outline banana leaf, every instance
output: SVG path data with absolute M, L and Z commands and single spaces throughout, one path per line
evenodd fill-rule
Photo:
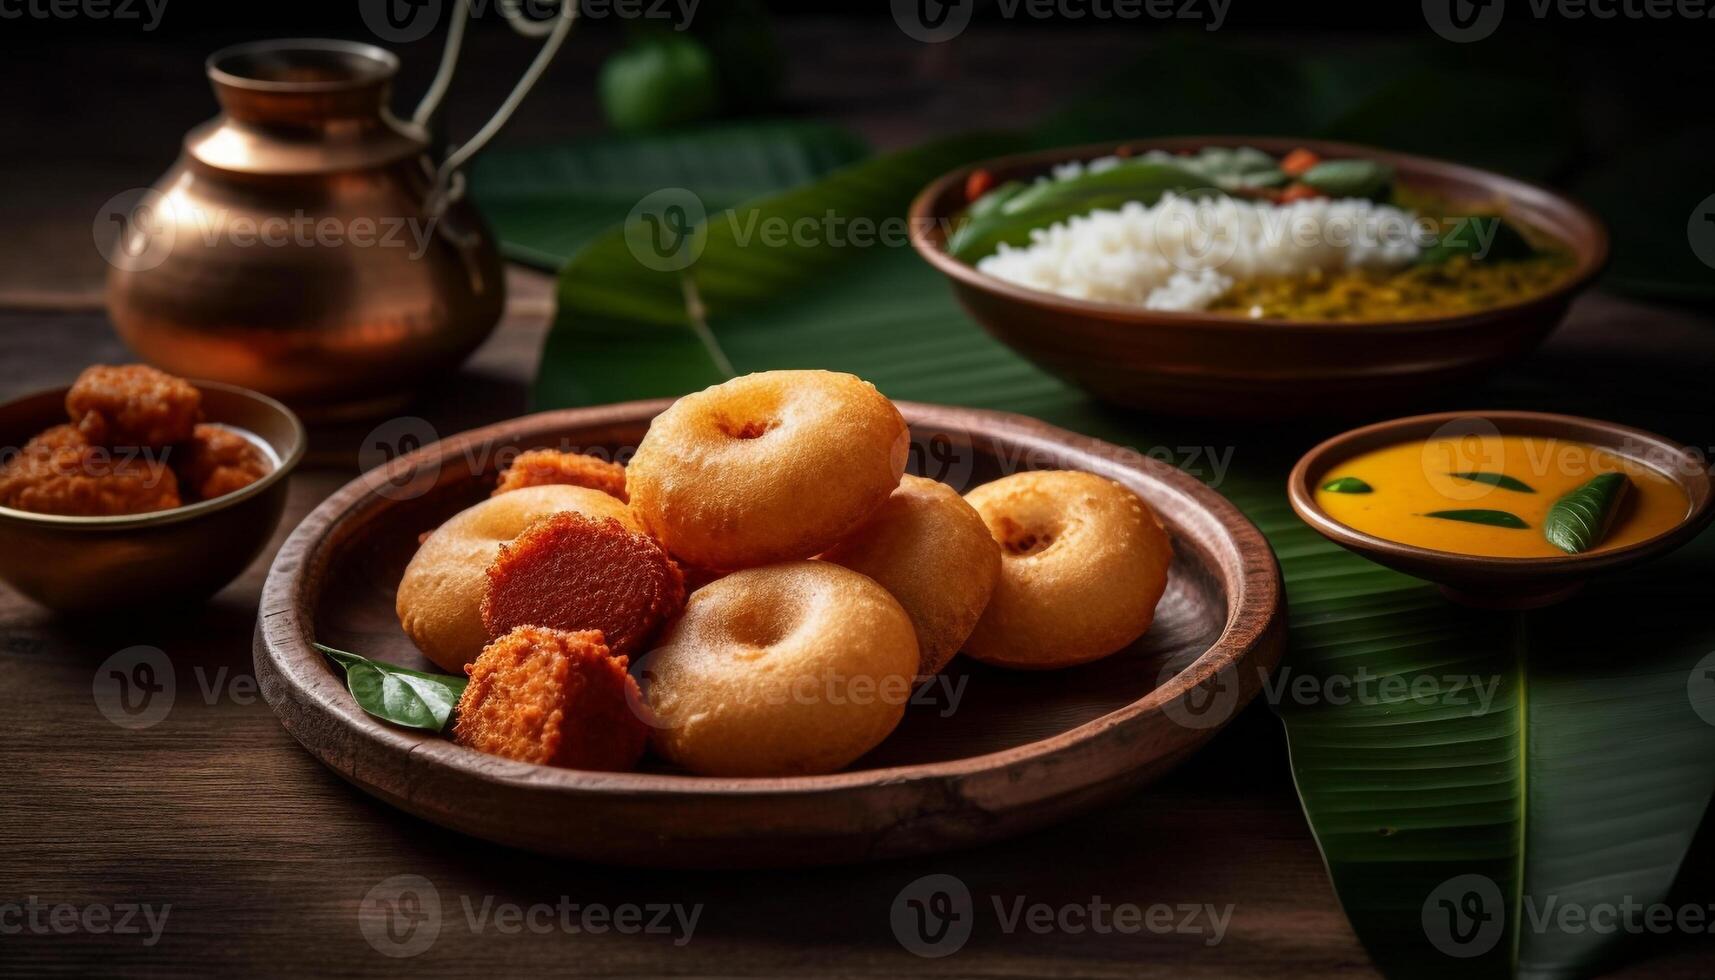
M 555 268 L 602 231 L 623 220 L 640 199 L 661 188 L 682 187 L 696 194 L 711 213 L 743 201 L 804 183 L 868 154 L 864 141 L 843 128 L 817 121 L 729 123 L 648 135 L 610 135 L 550 146 L 492 150 L 477 159 L 471 172 L 472 198 L 494 226 L 508 258 L 543 268 Z
M 858 163 L 803 188 L 710 216 L 702 256 L 683 273 L 653 271 L 632 255 L 621 228 L 603 233 L 561 271 L 559 316 L 547 344 L 535 399 L 544 408 L 684 393 L 745 371 L 821 366 L 858 373 L 894 397 L 1015 410 L 1142 450 L 1164 449 L 1243 508 L 1273 542 L 1287 579 L 1292 635 L 1281 677 L 1467 677 L 1484 684 L 1423 705 L 1279 699 L 1304 808 L 1351 923 L 1379 966 L 1390 975 L 1583 976 L 1625 954 L 1628 934 L 1565 927 L 1557 909 L 1656 902 L 1666 895 L 1715 785 L 1715 728 L 1700 719 L 1709 702 L 1690 681 L 1696 656 L 1715 649 L 1715 626 L 1687 601 L 1682 582 L 1708 581 L 1715 567 L 1715 536 L 1647 569 L 1595 585 L 1581 602 L 1530 614 L 1481 612 L 1450 604 L 1431 586 L 1364 561 L 1322 540 L 1295 518 L 1283 499 L 1287 466 L 1328 430 L 1169 421 L 1106 410 L 990 339 L 959 310 L 944 281 L 898 238 L 863 247 L 827 234 L 771 247 L 754 231 L 771 221 L 897 222 L 912 194 L 949 167 L 1016 148 L 1026 136 L 969 136 Z M 1619 398 L 1612 383 L 1554 384 L 1527 376 L 1487 389 L 1453 392 L 1460 403 L 1530 399 L 1543 408 L 1579 408 L 1560 394 Z M 1677 415 L 1675 434 L 1711 444 L 1706 413 Z M 1437 945 L 1434 917 L 1458 911 Z M 1230 449 L 1231 467 L 1209 466 Z M 1470 931 L 1476 944 L 1448 944 Z

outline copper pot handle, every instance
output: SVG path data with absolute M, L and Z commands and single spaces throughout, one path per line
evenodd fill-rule
M 520 10 L 521 0 L 498 0 L 497 6 L 512 29 L 521 36 L 545 38 L 536 56 L 492 117 L 470 138 L 447 154 L 435 169 L 425 208 L 431 220 L 438 219 L 449 205 L 463 196 L 466 182 L 462 170 L 504 126 L 552 61 L 575 22 L 579 3 L 575 0 L 548 0 L 559 4 L 559 17 L 538 21 L 525 17 Z M 425 127 L 439 107 L 456 69 L 466 25 L 471 16 L 471 0 L 457 0 L 438 72 L 412 116 L 413 122 Z

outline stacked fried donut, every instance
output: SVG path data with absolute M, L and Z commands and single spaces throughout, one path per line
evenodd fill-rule
M 493 495 L 428 533 L 398 588 L 398 613 L 408 635 L 441 667 L 470 673 L 453 736 L 464 745 L 525 761 L 608 771 L 632 768 L 649 747 L 665 761 L 693 773 L 723 776 L 778 776 L 835 772 L 874 748 L 899 724 L 915 683 L 942 670 L 958 651 L 1002 668 L 1047 669 L 1086 663 L 1127 647 L 1149 628 L 1166 583 L 1171 550 L 1167 535 L 1143 501 L 1119 484 L 1088 473 L 1025 471 L 979 487 L 965 497 L 935 481 L 904 474 L 910 435 L 900 411 L 871 385 L 850 375 L 818 371 L 776 371 L 742 377 L 680 399 L 656 418 L 628 466 L 552 450 L 526 452 L 503 474 Z

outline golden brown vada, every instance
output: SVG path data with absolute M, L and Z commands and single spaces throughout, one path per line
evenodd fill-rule
M 798 561 L 734 572 L 692 593 L 682 615 L 637 668 L 655 722 L 650 744 L 666 759 L 694 773 L 719 776 L 782 776 L 831 772 L 845 766 L 881 742 L 898 724 L 910 695 L 919 655 L 911 621 L 897 601 L 872 579 L 828 561 Z
M 976 511 L 953 488 L 934 480 L 908 475 L 872 518 L 821 557 L 871 577 L 897 599 L 914 624 L 920 650 L 919 677 L 937 674 L 962 646 L 986 608 L 1001 570 L 1001 549 Z
M 1172 551 L 1168 536 L 1148 506 L 1130 490 L 1106 478 L 1076 471 L 1035 471 L 1014 474 L 978 487 L 966 495 L 1002 549 L 1002 570 L 992 598 L 964 647 L 966 654 L 990 664 L 1021 669 L 1049 669 L 1090 662 L 1124 648 L 1146 632 L 1165 588 Z
M 702 568 L 728 570 L 814 556 L 839 541 L 870 516 L 898 485 L 910 444 L 906 424 L 897 409 L 874 386 L 852 375 L 821 371 L 774 371 L 748 375 L 681 398 L 655 418 L 626 471 L 631 501 L 647 527 L 676 557 Z

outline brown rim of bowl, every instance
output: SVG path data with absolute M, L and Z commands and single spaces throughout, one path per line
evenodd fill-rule
M 184 379 L 200 390 L 213 389 L 255 401 L 277 412 L 289 422 L 292 432 L 291 449 L 267 474 L 249 485 L 218 497 L 170 509 L 129 515 L 85 516 L 45 514 L 0 506 L 0 518 L 69 529 L 116 530 L 177 523 L 228 507 L 264 492 L 272 485 L 287 477 L 304 456 L 307 444 L 307 431 L 299 417 L 281 402 L 253 390 L 221 382 L 193 379 Z M 8 400 L 5 406 L 57 392 L 64 393 L 70 386 L 63 385 L 39 390 Z
M 1294 512 L 1317 532 L 1341 545 L 1393 557 L 1435 562 L 1446 566 L 1473 569 L 1502 567 L 1509 571 L 1564 571 L 1575 565 L 1593 570 L 1620 564 L 1657 550 L 1670 538 L 1697 533 L 1715 517 L 1715 496 L 1707 469 L 1687 447 L 1646 430 L 1582 416 L 1517 410 L 1464 410 L 1403 417 L 1349 430 L 1319 443 L 1300 458 L 1288 477 L 1288 497 Z M 1669 476 L 1688 496 L 1688 511 L 1678 523 L 1647 539 L 1618 548 L 1546 557 L 1511 557 L 1471 555 L 1401 543 L 1362 532 L 1334 519 L 1315 502 L 1315 485 L 1331 468 L 1364 451 L 1423 438 L 1450 421 L 1477 417 L 1494 423 L 1502 436 L 1510 434 L 1505 422 L 1526 422 L 1566 429 L 1566 435 L 1549 437 L 1584 442 Z M 1654 462 L 1615 450 L 1582 433 L 1615 439 L 1632 439 L 1651 448 L 1659 448 L 1686 461 L 1688 465 L 1682 472 L 1668 472 Z M 1373 440 L 1384 433 L 1395 438 Z
M 913 248 L 933 266 L 959 283 L 1019 302 L 1069 314 L 1109 320 L 1235 329 L 1259 324 L 1284 329 L 1330 331 L 1391 329 L 1405 331 L 1469 324 L 1505 312 L 1562 301 L 1583 289 L 1603 271 L 1609 258 L 1609 237 L 1605 225 L 1593 212 L 1562 194 L 1528 181 L 1445 160 L 1332 141 L 1270 137 L 1188 136 L 1091 144 L 1003 156 L 967 164 L 935 179 L 914 198 L 908 211 L 908 231 Z M 1414 175 L 1478 185 L 1497 194 L 1532 199 L 1583 234 L 1555 235 L 1579 256 L 1576 270 L 1552 289 L 1507 303 L 1459 314 L 1391 320 L 1352 320 L 1253 318 L 1203 312 L 1155 311 L 1120 304 L 1070 298 L 1011 283 L 983 273 L 944 251 L 945 235 L 939 232 L 944 218 L 931 212 L 935 202 L 978 170 L 1045 172 L 1054 164 L 1109 155 L 1122 146 L 1136 152 L 1250 146 L 1277 155 L 1301 147 L 1332 157 L 1365 157 L 1391 164 L 1402 178 Z

